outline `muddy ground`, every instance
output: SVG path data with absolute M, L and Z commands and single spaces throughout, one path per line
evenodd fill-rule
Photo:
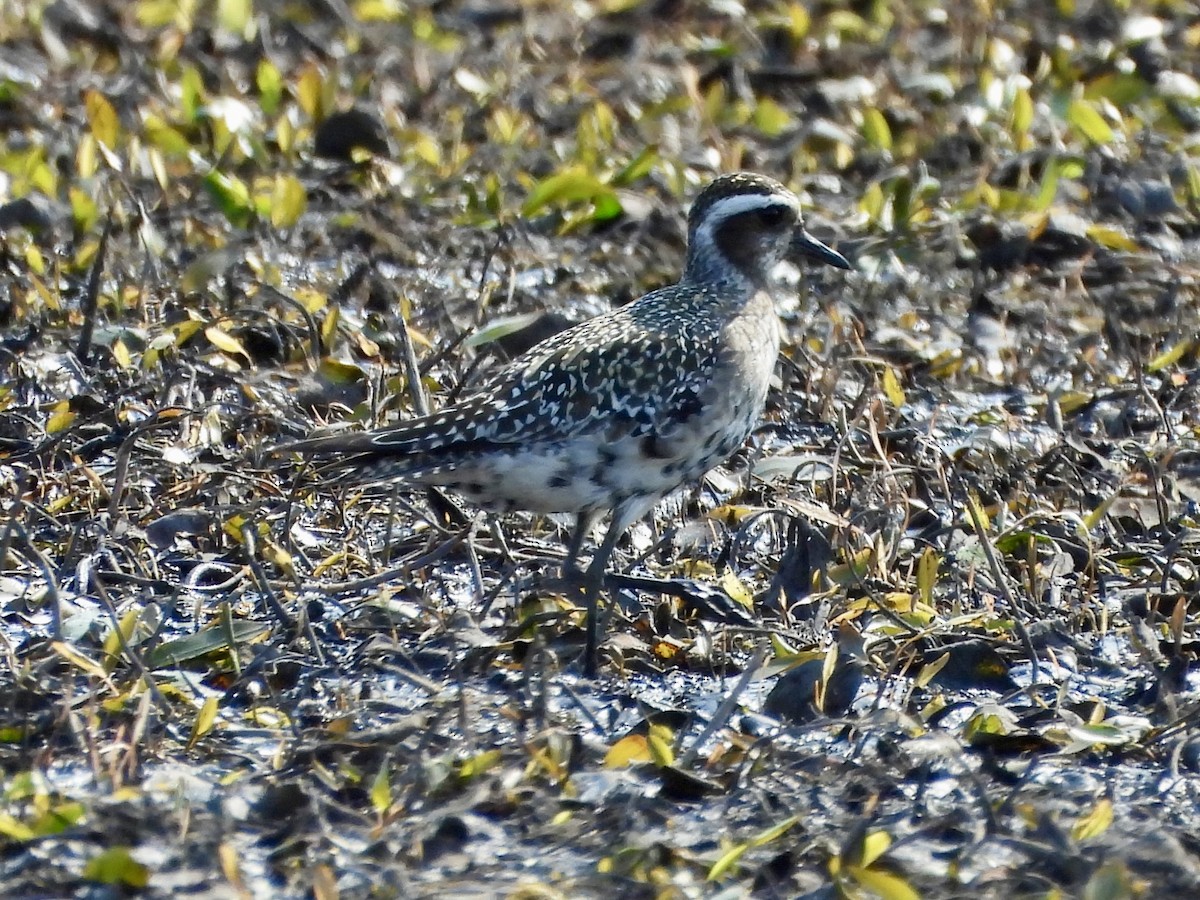
M 1200 201 L 1200 19 L 1184 4 L 1036 3 L 531 2 L 8 2 L 0 8 L 0 564 L 0 886 L 9 897 L 1123 897 L 1200 895 L 1200 489 L 1197 205 Z M 741 168 L 772 174 L 801 193 L 810 230 L 853 260 L 854 272 L 783 267 L 784 349 L 761 428 L 727 464 L 665 502 L 618 545 L 600 679 L 579 677 L 583 617 L 554 579 L 570 523 L 525 515 L 491 516 L 426 491 L 333 489 L 274 447 L 325 425 L 378 425 L 446 401 L 540 337 L 675 279 L 682 261 L 686 204 L 714 174 Z

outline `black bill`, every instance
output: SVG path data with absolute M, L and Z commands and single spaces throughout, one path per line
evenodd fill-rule
M 814 237 L 803 229 L 798 229 L 794 235 L 791 247 L 794 252 L 810 259 L 839 268 L 848 270 L 852 268 L 851 264 L 839 253 Z

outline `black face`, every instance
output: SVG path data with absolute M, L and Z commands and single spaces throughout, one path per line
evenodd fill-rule
M 782 256 L 788 245 L 799 216 L 792 205 L 781 203 L 774 203 L 731 215 L 716 226 L 714 236 L 718 249 L 725 258 L 753 281 L 763 281 Z
M 795 222 L 795 214 L 793 208 L 780 204 L 776 204 L 764 208 L 754 213 L 745 214 L 756 217 L 758 226 L 764 230 L 777 230 L 789 227 Z

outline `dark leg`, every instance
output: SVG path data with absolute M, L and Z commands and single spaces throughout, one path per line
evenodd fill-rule
M 596 519 L 596 512 L 585 512 L 577 515 L 575 527 L 568 546 L 566 559 L 563 565 L 563 580 L 569 583 L 578 571 L 578 557 L 584 542 Z
M 614 520 L 596 551 L 588 567 L 584 580 L 584 585 L 586 616 L 586 638 L 584 664 L 584 675 L 590 678 L 595 676 L 599 626 L 597 605 L 599 594 L 603 587 L 605 572 L 614 550 L 616 543 L 624 529 L 616 527 L 618 523 Z

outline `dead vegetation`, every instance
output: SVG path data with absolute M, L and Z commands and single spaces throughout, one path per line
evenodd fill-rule
M 1129 897 L 1200 889 L 1196 646 L 1200 565 L 1196 248 L 1199 25 L 1171 6 L 1140 14 L 1119 3 L 809 6 L 796 3 L 354 4 L 16 2 L 0 9 L 0 599 L 1 880 L 8 896 L 502 896 Z M 717 170 L 767 171 L 804 192 L 810 229 L 855 260 L 856 273 L 796 272 L 796 300 L 782 308 L 787 344 L 762 428 L 729 465 L 662 506 L 619 547 L 604 678 L 584 682 L 569 667 L 582 646 L 582 614 L 553 587 L 563 523 L 479 514 L 436 494 L 331 493 L 269 447 L 329 422 L 375 425 L 446 400 L 492 365 L 560 327 L 674 279 L 683 247 L 683 203 Z

